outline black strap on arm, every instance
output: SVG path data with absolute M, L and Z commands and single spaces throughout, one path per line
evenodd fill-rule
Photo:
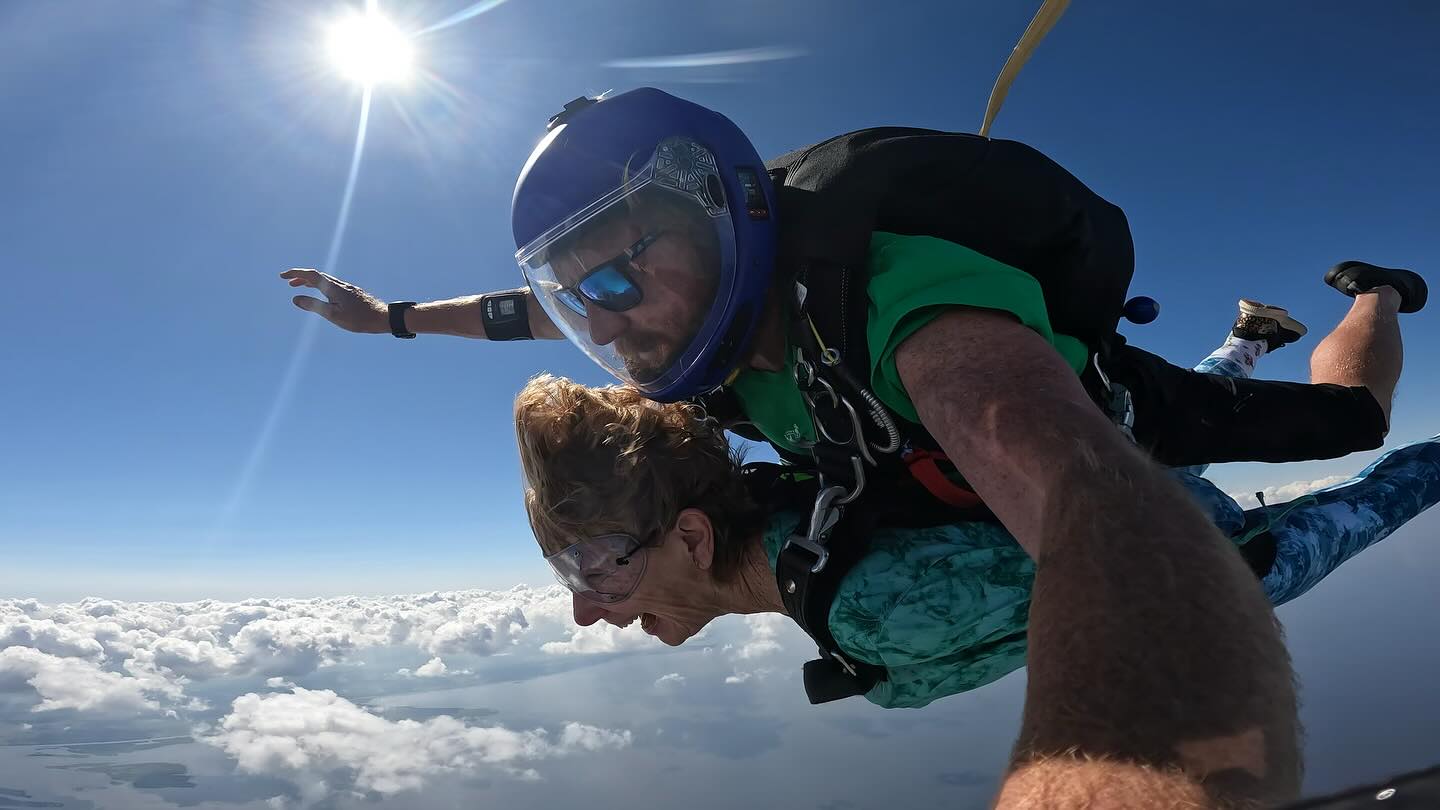
M 407 339 L 414 339 L 417 335 L 408 329 L 405 320 L 405 313 L 417 304 L 412 301 L 401 301 L 397 302 L 391 302 L 387 305 L 389 326 L 392 335 L 398 338 Z
M 526 287 L 518 289 L 485 294 L 481 298 L 481 308 L 482 322 L 486 339 L 493 341 L 530 340 L 534 338 L 529 323 L 528 307 L 530 292 Z

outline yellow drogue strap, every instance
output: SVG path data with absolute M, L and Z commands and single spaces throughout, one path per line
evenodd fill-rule
M 1011 84 L 1035 49 L 1067 9 L 1070 0 L 1045 0 L 1012 51 L 998 76 L 989 98 L 979 134 L 988 137 L 989 130 L 1005 99 Z

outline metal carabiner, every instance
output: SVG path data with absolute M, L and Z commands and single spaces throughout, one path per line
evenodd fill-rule
M 1113 385 L 1101 366 L 1099 360 L 1099 353 L 1092 353 L 1092 363 L 1097 372 L 1101 381 L 1104 385 L 1107 393 L 1112 392 Z
M 815 398 L 813 390 L 813 385 L 817 384 L 825 389 L 819 393 L 830 398 L 830 407 L 838 407 L 842 399 L 831 384 L 821 377 L 815 377 L 812 382 L 812 390 L 807 390 L 802 393 L 812 410 L 815 406 Z M 830 438 L 827 434 L 826 438 Z
M 865 438 L 863 426 L 857 412 L 848 399 L 841 397 L 840 401 L 850 417 L 854 437 L 853 442 L 864 461 L 872 465 L 877 464 L 869 452 L 868 443 Z
M 803 354 L 797 351 L 797 356 L 793 369 L 793 376 L 797 385 L 802 392 L 808 392 L 816 380 L 816 376 L 813 364 L 803 358 Z
M 815 406 L 815 399 L 806 394 L 807 400 L 812 412 L 812 417 L 818 434 L 824 439 L 834 444 L 845 446 L 852 445 L 860 454 L 864 461 L 872 465 L 876 464 L 865 439 L 864 428 L 858 413 L 850 401 L 838 393 L 834 387 L 822 377 L 817 377 L 814 382 L 824 388 L 823 395 L 828 396 L 831 408 L 842 408 L 848 416 L 852 426 L 852 436 L 844 440 L 834 437 L 828 430 L 823 420 L 813 417 Z
M 851 455 L 852 469 L 854 473 L 855 485 L 854 489 L 835 502 L 835 506 L 844 506 L 856 501 L 865 488 L 866 481 L 864 473 L 864 465 L 858 457 Z
M 811 573 L 819 573 L 827 565 L 830 554 L 824 543 L 824 537 L 840 519 L 838 500 L 845 492 L 843 487 L 831 486 L 823 489 L 818 493 L 813 504 L 808 530 L 805 537 L 793 536 L 786 543 L 796 545 L 810 552 L 816 557 L 816 561 L 810 568 Z
M 1092 363 L 1105 389 L 1107 397 L 1105 405 L 1107 415 L 1120 431 L 1133 442 L 1137 441 L 1134 435 L 1135 410 L 1133 396 L 1125 386 L 1113 383 L 1100 365 L 1098 352 L 1092 355 Z
M 832 401 L 838 399 L 849 413 L 855 437 L 855 442 L 865 461 L 872 465 L 878 464 L 870 453 L 888 454 L 897 451 L 901 444 L 899 431 L 885 407 L 872 392 L 852 378 L 841 364 L 842 358 L 839 352 L 833 348 L 823 348 L 821 355 L 821 364 L 834 369 L 860 396 L 874 421 L 886 434 L 887 440 L 885 444 L 869 442 L 857 410 L 849 400 L 835 393 L 833 387 L 826 385 L 832 394 Z M 807 364 L 807 371 L 812 377 L 812 382 L 819 377 L 814 374 L 814 366 Z

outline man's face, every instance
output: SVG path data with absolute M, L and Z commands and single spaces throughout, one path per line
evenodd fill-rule
M 707 267 L 699 247 L 692 242 L 683 227 L 626 219 L 583 237 L 567 255 L 554 259 L 553 267 L 560 285 L 575 285 L 589 270 L 618 258 L 625 273 L 640 289 L 643 296 L 638 304 L 621 312 L 613 312 L 582 296 L 586 312 L 586 328 L 595 346 L 613 346 L 634 381 L 642 383 L 653 380 L 669 370 L 691 341 L 713 301 L 716 280 L 713 268 Z M 633 261 L 625 262 L 625 252 L 647 235 L 656 237 Z

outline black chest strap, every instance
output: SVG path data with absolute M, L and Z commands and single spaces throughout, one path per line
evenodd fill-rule
M 818 645 L 821 657 L 804 665 L 804 685 L 810 702 L 816 704 L 864 694 L 886 677 L 885 668 L 852 660 L 841 651 L 829 629 L 829 612 L 843 578 L 869 551 L 872 526 L 861 525 L 861 518 L 847 518 L 835 504 L 840 489 L 820 490 L 819 477 L 790 465 L 756 462 L 745 465 L 741 473 L 752 496 L 769 511 L 810 511 L 781 548 L 777 561 L 776 580 L 786 612 Z
M 886 677 L 885 668 L 853 659 L 842 651 L 830 631 L 828 616 L 843 578 L 870 549 L 869 530 L 855 525 L 855 520 L 833 505 L 833 499 L 839 495 L 838 487 L 822 491 L 815 503 L 810 522 L 803 522 L 781 550 L 776 567 L 777 582 L 787 613 L 818 644 L 820 657 L 803 665 L 804 683 L 809 702 L 817 704 L 864 694 Z

